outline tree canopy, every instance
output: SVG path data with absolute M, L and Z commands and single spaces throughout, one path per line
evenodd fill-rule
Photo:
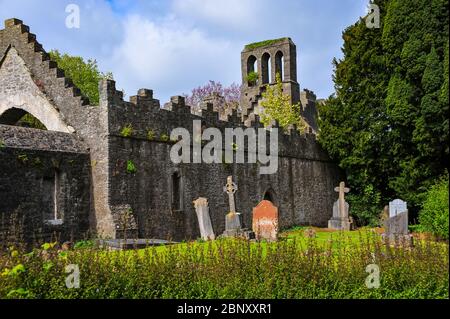
M 348 180 L 353 188 L 349 201 L 359 224 L 374 223 L 383 206 L 391 199 L 399 197 L 407 201 L 412 211 L 417 212 L 424 195 L 431 184 L 447 171 L 448 163 L 448 49 L 448 3 L 444 0 L 376 0 L 375 4 L 379 6 L 381 15 L 380 29 L 367 27 L 363 18 L 343 32 L 343 59 L 333 61 L 335 92 L 319 109 L 320 142 L 347 173 Z
M 98 87 L 99 81 L 103 78 L 112 78 L 112 73 L 103 73 L 99 71 L 97 61 L 92 59 L 85 60 L 81 57 L 75 56 L 71 56 L 67 54 L 61 54 L 58 50 L 53 50 L 48 53 L 53 61 L 57 62 L 59 68 L 65 71 L 65 76 L 71 79 L 74 84 L 79 88 L 83 96 L 87 97 L 93 105 L 98 105 L 99 101 L 99 94 Z

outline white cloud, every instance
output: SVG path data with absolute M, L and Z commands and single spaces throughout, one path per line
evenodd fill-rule
M 21 19 L 26 24 L 30 26 L 31 32 L 37 34 L 37 40 L 43 45 L 46 50 L 56 49 L 74 55 L 78 55 L 88 58 L 94 58 L 101 61 L 103 56 L 108 54 L 121 38 L 121 24 L 114 15 L 109 5 L 104 0 L 87 0 L 75 2 L 80 6 L 80 29 L 70 29 L 66 27 L 66 6 L 74 1 L 46 0 L 44 6 L 41 0 L 14 1 L 8 0 L 0 0 L 0 19 L 5 19 L 15 17 Z
M 224 1 L 204 0 L 174 0 L 172 8 L 175 13 L 181 16 L 189 16 L 196 19 L 200 19 L 212 24 L 217 24 L 228 28 L 243 29 L 253 29 L 257 27 L 256 19 L 261 15 L 261 9 L 266 6 L 266 0 L 228 0 Z
M 230 59 L 230 51 L 234 51 L 230 42 L 210 37 L 198 29 L 186 27 L 171 19 L 158 23 L 148 20 L 141 16 L 133 15 L 124 20 L 124 41 L 114 49 L 109 65 L 115 76 L 119 88 L 124 87 L 127 95 L 134 95 L 138 85 L 155 89 L 155 94 L 165 100 L 171 95 L 177 95 L 189 90 L 193 87 L 204 83 L 211 79 L 230 80 L 239 72 L 239 55 L 236 60 Z
M 74 55 L 97 59 L 101 70 L 113 72 L 119 88 L 124 88 L 128 95 L 133 95 L 141 87 L 147 87 L 155 90 L 155 95 L 164 102 L 172 95 L 181 94 L 212 79 L 227 84 L 240 80 L 240 53 L 245 43 L 286 36 L 292 37 L 298 48 L 298 73 L 301 86 L 314 90 L 321 97 L 329 95 L 332 91 L 332 58 L 341 55 L 340 48 L 342 44 L 341 34 L 345 27 L 355 22 L 365 11 L 368 0 L 342 0 L 338 1 L 320 0 L 313 1 L 301 0 L 115 0 L 112 6 L 105 0 L 46 0 L 44 6 L 42 0 L 0 0 L 0 20 L 16 16 L 28 24 L 46 49 L 56 49 Z M 64 26 L 66 15 L 65 6 L 72 2 L 80 4 L 81 13 L 81 29 L 68 29 Z

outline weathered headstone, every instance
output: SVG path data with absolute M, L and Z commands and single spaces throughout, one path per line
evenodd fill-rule
M 121 239 L 129 239 L 138 238 L 138 226 L 136 217 L 130 205 L 126 204 L 127 205 L 116 205 L 111 207 L 111 211 L 115 225 L 116 229 L 116 238 Z
M 241 229 L 240 214 L 241 213 L 233 212 L 229 212 L 226 216 L 226 231 L 228 231 L 233 232 L 238 231 Z
M 206 198 L 199 198 L 193 202 L 196 212 L 199 224 L 200 232 L 202 240 L 214 240 L 215 236 L 211 221 L 209 210 L 208 202 Z
M 333 216 L 328 222 L 328 228 L 332 229 L 343 230 L 350 230 L 352 223 L 349 218 L 349 204 L 345 200 L 345 193 L 349 193 L 350 189 L 345 187 L 345 183 L 341 182 L 339 187 L 335 187 L 335 191 L 339 193 L 339 199 L 334 203 L 333 208 Z
M 387 234 L 392 235 L 407 235 L 408 233 L 408 211 L 404 211 L 386 220 L 385 224 L 386 228 L 385 230 Z
M 394 216 L 387 219 L 384 225 L 385 229 L 385 233 L 383 235 L 384 239 L 390 243 L 398 243 L 402 245 L 406 245 L 408 246 L 412 244 L 412 237 L 409 233 L 408 226 L 408 210 L 398 213 Z
M 389 217 L 391 218 L 395 216 L 400 213 L 407 211 L 407 203 L 404 201 L 400 199 L 395 199 L 389 203 Z
M 270 201 L 264 200 L 253 209 L 253 218 L 252 227 L 255 234 L 257 240 L 277 241 L 278 237 L 278 224 L 279 226 L 278 217 L 278 209 Z

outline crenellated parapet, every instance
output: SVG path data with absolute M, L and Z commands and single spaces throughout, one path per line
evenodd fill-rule
M 227 129 L 233 129 L 240 128 L 245 131 L 247 129 L 254 129 L 257 134 L 259 128 L 267 134 L 266 141 L 270 143 L 270 129 L 265 130 L 258 114 L 252 113 L 244 122 L 235 108 L 225 119 L 221 119 L 219 111 L 215 110 L 212 103 L 206 102 L 202 104 L 200 111 L 195 111 L 191 106 L 187 105 L 184 96 L 174 96 L 161 109 L 159 100 L 153 99 L 153 91 L 148 89 L 140 89 L 137 95 L 131 97 L 129 101 L 124 101 L 122 91 L 116 90 L 114 81 L 108 80 L 102 80 L 99 86 L 100 90 L 100 107 L 107 109 L 109 128 L 109 135 L 119 138 L 143 140 L 151 142 L 175 144 L 169 138 L 172 131 L 177 128 L 183 128 L 192 133 L 194 120 L 201 122 L 202 129 L 211 128 L 218 128 L 224 137 Z M 271 129 L 278 128 L 278 138 L 280 156 L 304 158 L 313 160 L 317 159 L 327 161 L 328 157 L 322 152 L 314 134 L 300 134 L 298 128 L 293 126 L 286 130 L 280 129 L 278 123 L 274 122 Z
M 300 93 L 301 109 L 301 114 L 303 118 L 308 126 L 307 130 L 311 133 L 317 134 L 318 129 L 317 118 L 318 114 L 316 105 L 317 101 L 317 97 L 313 91 L 305 89 Z

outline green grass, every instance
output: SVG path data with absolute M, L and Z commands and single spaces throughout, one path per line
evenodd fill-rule
M 369 237 L 372 237 L 373 232 L 369 229 L 363 229 L 355 231 L 335 231 L 333 232 L 316 229 L 316 234 L 313 241 L 320 247 L 325 248 L 332 243 L 334 248 L 336 248 L 344 242 L 356 244 Z M 189 247 L 195 247 L 206 251 L 210 249 L 217 251 L 218 246 L 235 241 L 232 239 L 218 239 L 218 240 L 210 242 L 197 241 L 185 242 L 169 246 L 160 246 L 148 248 L 147 249 L 153 250 L 158 253 L 164 253 L 169 249 L 178 249 L 182 251 L 186 250 Z M 304 231 L 310 227 L 296 227 L 296 228 L 284 231 L 285 232 L 280 233 L 280 241 L 295 241 L 300 249 L 306 249 L 307 243 L 312 240 L 304 236 Z M 253 243 L 252 246 L 260 248 L 262 247 L 264 255 L 267 250 L 267 246 L 276 246 L 278 243 L 268 243 L 263 241 L 259 243 Z M 144 249 L 140 250 L 140 254 L 145 254 Z
M 281 242 L 294 242 L 298 249 L 303 251 L 307 250 L 312 243 L 321 249 L 331 249 L 337 252 L 340 248 L 345 247 L 349 249 L 357 249 L 369 242 L 381 245 L 383 244 L 381 237 L 371 228 L 362 228 L 358 230 L 350 231 L 331 231 L 317 228 L 303 227 L 297 227 L 292 229 L 286 230 L 280 233 L 279 242 L 271 243 L 263 241 L 250 243 L 250 250 L 260 249 L 264 257 L 270 247 L 276 247 Z M 217 253 L 221 246 L 235 243 L 236 239 L 222 238 L 213 241 L 199 241 L 183 242 L 176 244 L 164 246 L 157 246 L 136 250 L 129 250 L 124 253 L 131 255 L 136 253 L 143 256 L 149 252 L 163 255 L 169 252 L 177 251 L 183 253 L 189 250 L 195 250 L 200 254 L 213 251 L 212 252 Z M 314 229 L 315 233 L 313 238 L 305 237 L 305 231 L 309 229 Z M 446 244 L 442 243 L 429 242 L 428 245 L 438 245 L 445 248 Z M 104 251 L 103 254 L 108 254 L 108 251 Z
M 261 41 L 259 42 L 251 43 L 245 46 L 245 49 L 248 50 L 254 50 L 254 49 L 266 46 L 272 45 L 285 40 L 289 38 L 284 37 L 282 38 Z
M 279 243 L 260 243 L 234 239 L 223 239 L 207 242 L 197 241 L 130 251 L 113 251 L 94 249 L 89 242 L 82 242 L 72 251 L 59 251 L 55 245 L 48 244 L 30 253 L 23 253 L 14 248 L 0 252 L 0 298 L 193 298 L 197 299 L 210 298 L 381 298 L 448 298 L 448 244 L 418 241 L 413 248 L 384 246 L 378 235 L 369 229 L 349 232 L 328 232 L 316 229 L 313 237 L 305 237 L 309 230 L 301 227 L 282 233 Z M 370 289 L 365 286 L 366 266 L 375 263 L 380 266 L 381 272 L 380 289 Z M 71 264 L 79 265 L 81 288 L 68 290 L 65 285 L 66 274 L 65 267 Z

